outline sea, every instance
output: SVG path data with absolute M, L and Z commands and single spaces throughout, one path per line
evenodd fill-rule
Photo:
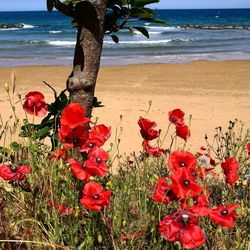
M 139 21 L 131 24 L 143 26 L 148 30 L 150 37 L 149 39 L 135 31 L 132 35 L 127 28 L 117 33 L 119 40 L 118 44 L 114 43 L 109 35 L 105 36 L 102 56 L 101 61 L 101 65 L 123 65 L 141 63 L 184 63 L 199 60 L 250 60 L 250 9 L 224 9 L 188 10 L 159 10 L 155 10 L 155 17 L 164 20 L 167 24 L 160 24 Z M 0 12 L 0 24 L 24 24 L 23 28 L 0 29 L 0 67 L 4 67 L 26 65 L 72 65 L 76 35 L 76 29 L 71 27 L 71 19 L 56 11 L 49 13 L 46 11 L 30 11 L 28 12 Z

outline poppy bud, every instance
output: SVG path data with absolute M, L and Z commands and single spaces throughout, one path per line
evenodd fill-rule
M 110 181 L 106 183 L 106 187 L 110 188 L 111 190 L 113 186 L 113 185 L 111 181 Z
M 63 163 L 62 162 L 59 166 L 59 170 L 65 170 L 66 169 Z
M 186 222 L 188 221 L 189 217 L 189 215 L 187 214 L 183 214 L 182 217 L 183 221 Z
M 236 208 L 235 210 L 235 214 L 238 215 L 242 214 L 241 213 L 241 209 L 240 208 Z
M 154 176 L 155 180 L 158 180 L 159 179 L 158 175 L 154 174 L 153 173 L 153 178 Z
M 188 204 L 189 209 L 190 208 L 193 207 L 194 203 L 192 198 L 189 198 L 187 202 Z
M 103 239 L 102 240 L 102 235 L 100 234 L 99 233 L 97 239 L 99 243 L 102 243 Z
M 79 217 L 80 213 L 80 210 L 78 206 L 75 208 L 75 217 Z
M 9 84 L 7 83 L 6 82 L 4 86 L 7 93 L 8 91 L 9 93 Z

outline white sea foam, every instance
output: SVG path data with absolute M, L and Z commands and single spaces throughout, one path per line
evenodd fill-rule
M 34 28 L 35 26 L 23 23 L 21 24 L 25 26 L 22 27 L 25 29 L 31 28 Z
M 34 26 L 27 24 L 22 23 L 23 27 L 21 28 L 15 28 L 17 27 L 11 28 L 0 28 L 1 31 L 8 31 L 13 30 L 11 31 L 15 30 L 24 29 L 34 28 L 36 26 Z
M 179 26 L 174 27 L 160 26 L 147 26 L 145 27 L 149 30 L 155 30 L 164 31 L 162 32 L 167 31 L 177 31 L 181 29 Z
M 0 28 L 0 31 L 8 31 L 13 30 L 11 31 L 15 30 L 19 30 L 19 28 Z
M 57 46 L 67 47 L 71 47 L 74 46 L 76 42 L 74 41 L 48 41 L 49 46 L 50 45 Z
M 49 31 L 49 33 L 53 34 L 62 33 L 62 31 Z
M 162 45 L 173 42 L 174 43 L 179 43 L 184 42 L 184 43 L 188 42 L 189 43 L 193 41 L 193 39 L 189 38 L 185 39 L 173 39 L 155 40 L 146 40 L 128 41 L 119 41 L 118 45 L 135 45 L 133 46 L 144 45 L 149 46 Z M 114 42 L 112 41 L 104 41 L 104 44 L 114 44 Z
M 160 31 L 149 31 L 149 33 L 148 31 L 149 35 L 158 35 L 163 33 Z M 136 30 L 134 32 L 135 35 L 142 35 L 142 33 Z

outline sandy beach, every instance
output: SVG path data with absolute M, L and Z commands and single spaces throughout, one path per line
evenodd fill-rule
M 198 61 L 185 64 L 142 64 L 125 66 L 101 67 L 96 88 L 96 95 L 103 103 L 105 107 L 93 110 L 93 121 L 98 117 L 98 123 L 103 123 L 112 127 L 112 136 L 108 142 L 114 143 L 116 134 L 121 139 L 119 149 L 122 154 L 140 150 L 142 141 L 137 123 L 139 117 L 142 116 L 155 121 L 164 134 L 168 125 L 168 111 L 180 107 L 186 114 L 186 122 L 192 114 L 191 127 L 191 136 L 186 146 L 194 152 L 198 150 L 200 146 L 205 145 L 204 137 L 205 133 L 212 139 L 214 132 L 214 128 L 218 126 L 227 127 L 228 121 L 236 118 L 243 121 L 246 128 L 250 128 L 250 61 Z M 67 77 L 71 71 L 71 66 L 27 66 L 11 68 L 0 68 L 1 89 L 0 94 L 0 114 L 5 122 L 12 113 L 8 102 L 8 96 L 4 89 L 4 82 L 11 83 L 10 76 L 13 71 L 16 76 L 16 89 L 13 99 L 17 100 L 17 94 L 25 95 L 29 91 L 41 91 L 46 97 L 46 101 L 50 102 L 53 97 L 52 91 L 41 82 L 45 81 L 50 83 L 58 92 L 64 88 Z M 19 117 L 23 118 L 24 114 L 20 105 L 17 105 L 17 112 Z M 147 112 L 150 100 L 152 102 L 151 109 Z M 168 140 L 164 143 L 164 147 L 168 148 Z M 170 134 L 174 131 L 173 127 Z

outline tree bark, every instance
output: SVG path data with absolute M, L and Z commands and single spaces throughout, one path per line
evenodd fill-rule
M 77 40 L 75 50 L 72 72 L 67 81 L 67 89 L 70 94 L 70 102 L 80 103 L 84 108 L 86 112 L 86 116 L 91 117 L 94 94 L 97 77 L 100 65 L 100 59 L 102 50 L 104 35 L 104 24 L 106 8 L 106 0 L 89 0 L 78 2 L 75 7 L 74 16 L 78 24 L 77 33 Z

